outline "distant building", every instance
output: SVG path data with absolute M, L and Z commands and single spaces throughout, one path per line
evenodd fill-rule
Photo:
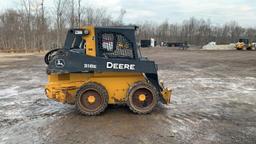
M 150 39 L 145 40 L 141 40 L 140 45 L 141 43 L 141 47 L 155 47 L 156 46 L 156 42 L 154 38 L 152 38 L 149 40 Z

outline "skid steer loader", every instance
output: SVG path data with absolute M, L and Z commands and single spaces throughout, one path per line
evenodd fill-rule
M 107 108 L 108 104 L 127 104 L 132 111 L 139 114 L 145 114 L 150 113 L 159 101 L 165 104 L 170 103 L 171 91 L 166 88 L 164 88 L 163 83 L 159 83 L 157 72 L 157 66 L 154 62 L 142 57 L 140 51 L 137 47 L 135 37 L 136 26 L 112 27 L 98 27 L 88 26 L 80 29 L 70 29 L 67 34 L 64 47 L 60 49 L 55 49 L 48 52 L 45 56 L 45 62 L 47 65 L 48 82 L 45 87 L 45 93 L 47 97 L 63 103 L 74 104 L 80 113 L 86 115 L 97 115 L 101 113 Z
M 240 38 L 238 42 L 235 44 L 235 48 L 238 50 L 253 50 L 254 46 L 253 45 L 249 40 L 248 38 Z

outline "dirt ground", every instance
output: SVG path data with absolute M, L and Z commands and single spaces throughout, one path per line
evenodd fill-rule
M 99 116 L 89 117 L 79 115 L 75 110 L 74 106 L 61 104 L 48 99 L 44 94 L 44 85 L 47 81 L 47 77 L 45 71 L 46 65 L 44 64 L 42 55 L 0 55 L 0 143 L 84 143 L 107 143 L 116 144 L 123 143 L 127 144 L 138 143 L 179 144 L 183 143 L 206 144 L 218 143 L 227 144 L 256 144 L 256 51 L 229 51 L 175 50 L 166 48 L 152 49 L 143 49 L 143 54 L 149 58 L 155 60 L 159 67 L 159 77 L 165 81 L 166 86 L 173 89 L 172 103 L 167 106 L 159 104 L 157 108 L 149 115 L 138 115 L 131 113 L 127 107 L 123 106 L 112 106 L 108 108 L 106 112 Z

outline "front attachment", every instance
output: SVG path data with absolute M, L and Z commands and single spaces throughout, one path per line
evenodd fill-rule
M 169 89 L 164 87 L 163 81 L 160 81 L 160 85 L 162 89 L 161 93 L 162 95 L 163 101 L 164 99 L 163 103 L 166 104 L 170 104 L 171 98 L 172 90 Z

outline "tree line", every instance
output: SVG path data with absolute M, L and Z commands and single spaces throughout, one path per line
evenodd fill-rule
M 219 44 L 226 44 L 238 42 L 239 38 L 248 38 L 252 41 L 256 41 L 256 28 L 244 28 L 234 21 L 227 23 L 222 26 L 214 26 L 210 20 L 198 19 L 192 17 L 191 19 L 185 20 L 180 24 L 173 24 L 166 21 L 159 25 L 155 24 L 151 22 L 146 22 L 140 25 L 140 29 L 138 35 L 140 39 L 149 38 L 151 37 L 156 39 L 157 41 L 178 42 L 188 42 L 189 44 L 202 46 L 212 41 L 216 42 Z
M 114 26 L 123 25 L 123 19 L 126 13 L 125 9 L 121 9 L 118 17 L 114 18 L 108 12 L 105 8 L 93 7 L 82 5 L 82 0 L 57 0 L 53 1 L 53 6 L 46 8 L 44 0 L 20 0 L 20 7 L 15 9 L 8 9 L 0 13 L 0 51 L 11 52 L 23 52 L 44 51 L 50 49 L 62 47 L 64 43 L 67 29 L 73 27 L 78 27 L 86 25 L 107 26 Z M 155 38 L 158 42 L 162 41 L 175 42 L 182 42 L 186 41 L 190 44 L 197 45 L 203 45 L 211 41 L 215 41 L 218 43 L 227 43 L 236 42 L 239 37 L 245 36 L 252 40 L 256 40 L 256 28 L 242 28 L 237 22 L 233 21 L 221 26 L 214 26 L 210 20 L 191 18 L 180 23 L 176 23 L 176 24 L 165 21 L 160 24 L 157 24 L 151 21 L 147 21 L 146 22 L 134 24 L 139 26 L 139 29 L 136 34 L 137 36 L 137 40 Z
M 86 25 L 108 26 L 109 25 L 120 25 L 125 11 L 121 10 L 119 17 L 114 19 L 107 11 L 105 8 L 86 7 L 82 5 L 82 0 L 55 0 L 50 8 L 45 6 L 45 0 L 20 0 L 19 8 L 15 9 L 8 9 L 0 13 L 0 51 L 13 52 L 21 52 L 42 51 L 50 49 L 62 47 L 66 36 L 67 29 L 73 27 L 78 27 Z

